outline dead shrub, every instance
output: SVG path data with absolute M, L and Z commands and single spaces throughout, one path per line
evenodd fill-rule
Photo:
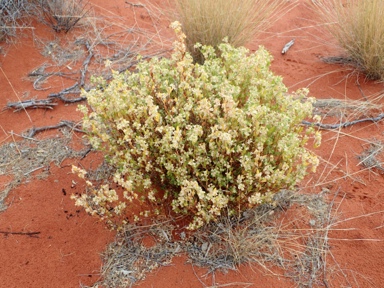
M 0 41 L 2 41 L 9 37 L 12 37 L 16 35 L 16 31 L 23 26 L 21 19 L 24 14 L 29 10 L 29 4 L 27 0 L 0 0 Z
M 51 27 L 55 32 L 59 32 L 63 31 L 66 33 L 70 31 L 73 27 L 77 25 L 80 20 L 84 18 L 89 11 L 89 2 L 85 0 L 36 0 L 33 2 L 36 6 L 36 10 L 39 17 L 42 21 L 44 23 Z

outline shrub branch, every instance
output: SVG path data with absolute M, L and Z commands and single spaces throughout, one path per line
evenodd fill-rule
M 336 124 L 325 124 L 312 122 L 306 121 L 302 121 L 302 124 L 309 126 L 314 126 L 318 127 L 322 129 L 334 129 L 345 128 L 359 123 L 368 122 L 377 122 L 383 119 L 384 119 L 384 113 L 382 113 L 377 116 L 378 117 L 368 118 L 364 118 L 362 119 L 345 122 L 340 123 Z

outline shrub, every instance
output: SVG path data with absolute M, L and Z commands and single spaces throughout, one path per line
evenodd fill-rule
M 228 37 L 228 42 L 232 45 L 238 47 L 246 44 L 258 32 L 266 28 L 271 15 L 280 7 L 283 1 L 279 0 L 179 0 L 175 0 L 176 11 L 177 11 L 176 17 L 182 25 L 183 30 L 187 37 L 186 41 L 188 50 L 192 55 L 195 61 L 202 63 L 203 59 L 199 49 L 194 48 L 195 43 L 217 47 L 222 41 L 224 37 Z
M 113 79 L 107 84 L 101 77 L 94 80 L 99 88 L 83 93 L 92 109 L 80 105 L 80 110 L 84 113 L 83 126 L 88 132 L 90 142 L 95 149 L 103 151 L 111 164 L 117 169 L 112 180 L 124 189 L 124 199 L 118 199 L 117 204 L 139 197 L 139 193 L 152 203 L 170 205 L 175 212 L 193 216 L 189 229 L 195 229 L 225 213 L 236 216 L 243 210 L 271 200 L 273 194 L 283 188 L 291 188 L 307 174 L 309 168 L 316 169 L 318 158 L 304 147 L 310 137 L 315 136 L 318 141 L 320 135 L 300 124 L 303 119 L 312 115 L 312 102 L 304 100 L 308 91 L 301 90 L 289 95 L 280 77 L 274 75 L 270 70 L 271 55 L 262 47 L 252 55 L 246 48 L 236 48 L 225 42 L 218 46 L 220 53 L 219 58 L 211 46 L 199 46 L 205 58 L 204 65 L 194 64 L 191 56 L 186 51 L 184 40 L 185 36 L 177 22 L 173 24 L 178 36 L 172 57 L 139 62 L 135 72 L 113 73 Z M 91 212 L 103 205 L 96 213 L 103 216 L 113 209 L 112 205 L 118 194 L 104 186 L 100 190 L 92 189 L 93 193 L 77 198 L 77 204 L 84 206 Z M 100 198 L 111 194 L 111 201 Z M 117 211 L 122 210 L 123 206 L 118 206 Z
M 368 78 L 384 80 L 384 0 L 349 0 L 345 1 L 337 0 L 323 0 L 321 1 L 316 1 L 322 16 L 330 25 L 330 31 L 338 41 L 340 46 L 345 49 L 350 60 L 361 70 L 366 73 Z

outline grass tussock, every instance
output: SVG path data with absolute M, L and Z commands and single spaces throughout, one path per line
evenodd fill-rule
M 182 24 L 183 30 L 187 37 L 187 47 L 196 62 L 202 62 L 203 60 L 201 53 L 193 47 L 196 43 L 200 43 L 204 45 L 209 45 L 214 47 L 221 43 L 224 38 L 228 36 L 228 42 L 236 47 L 246 44 L 258 32 L 264 30 L 270 22 L 271 17 L 278 9 L 283 4 L 283 0 L 181 0 L 175 0 L 177 14 L 175 18 Z
M 322 15 L 323 19 L 329 23 L 330 31 L 336 38 L 342 48 L 346 50 L 348 62 L 352 62 L 358 69 L 362 71 L 371 79 L 375 79 L 384 80 L 384 0 L 349 0 L 345 1 L 337 0 L 321 0 L 316 2 Z

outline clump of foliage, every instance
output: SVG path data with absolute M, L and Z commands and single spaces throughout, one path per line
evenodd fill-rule
M 324 20 L 330 23 L 330 31 L 338 41 L 340 46 L 346 50 L 350 61 L 351 61 L 370 78 L 384 80 L 384 0 L 349 0 L 345 1 L 337 0 L 322 0 L 316 2 L 322 15 Z
M 246 48 L 235 48 L 226 42 L 218 45 L 219 57 L 212 46 L 198 46 L 205 58 L 204 65 L 194 63 L 190 54 L 186 52 L 185 37 L 177 21 L 173 25 L 178 37 L 171 58 L 155 58 L 148 61 L 141 61 L 134 72 L 113 73 L 113 79 L 108 83 L 102 78 L 95 79 L 98 88 L 83 93 L 91 108 L 80 106 L 80 110 L 84 113 L 83 126 L 88 132 L 90 142 L 95 149 L 103 151 L 109 161 L 116 169 L 113 181 L 125 190 L 122 198 L 113 190 L 106 186 L 91 189 L 92 193 L 84 194 L 77 200 L 77 204 L 85 207 L 87 211 L 105 217 L 122 212 L 126 207 L 125 203 L 143 197 L 152 203 L 170 205 L 175 212 L 193 216 L 189 228 L 194 229 L 217 219 L 221 214 L 237 215 L 245 209 L 271 201 L 273 194 L 284 188 L 291 188 L 306 175 L 310 167 L 313 171 L 318 163 L 317 157 L 304 146 L 312 136 L 319 145 L 320 135 L 311 128 L 301 125 L 302 119 L 312 116 L 312 102 L 306 98 L 308 90 L 301 90 L 289 95 L 281 77 L 275 76 L 269 69 L 272 57 L 262 46 L 252 55 Z M 85 178 L 85 171 L 80 171 L 81 176 Z
M 191 54 L 196 62 L 202 63 L 204 59 L 199 49 L 195 49 L 194 44 L 199 43 L 210 46 L 217 47 L 226 36 L 231 45 L 236 47 L 245 45 L 256 34 L 266 28 L 271 21 L 271 16 L 274 15 L 285 1 L 281 0 L 174 0 L 177 13 L 176 16 L 182 26 L 183 31 L 187 37 L 186 41 L 188 50 Z

